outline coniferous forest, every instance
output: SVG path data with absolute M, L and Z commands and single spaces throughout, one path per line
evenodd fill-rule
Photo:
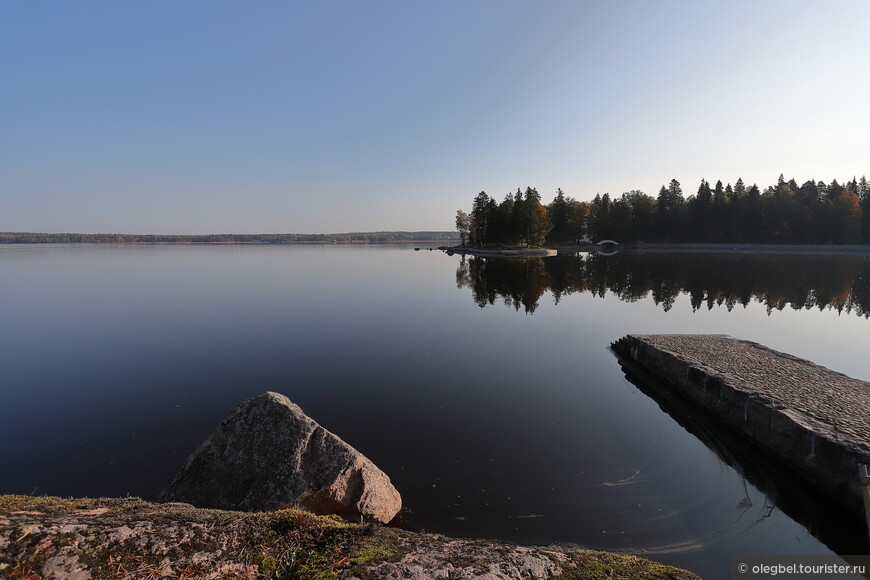
M 811 180 L 800 185 L 793 179 L 786 181 L 781 174 L 777 183 L 761 189 L 755 184 L 748 186 L 741 180 L 723 185 L 720 180 L 713 185 L 702 179 L 696 192 L 686 197 L 680 183 L 675 179 L 660 189 L 656 198 L 635 189 L 613 198 L 608 193 L 596 195 L 590 203 L 568 197 L 560 188 L 551 204 L 543 205 L 536 189 L 530 187 L 508 194 L 500 203 L 482 191 L 474 198 L 471 212 L 457 211 L 456 224 L 463 245 L 481 246 L 526 244 L 536 246 L 546 243 L 567 244 L 608 239 L 620 242 L 840 244 L 870 243 L 870 187 L 865 176 L 842 184 L 835 179 L 828 183 Z

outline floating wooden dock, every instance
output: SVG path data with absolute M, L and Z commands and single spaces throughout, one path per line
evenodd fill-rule
M 860 470 L 870 463 L 870 383 L 852 378 L 800 358 L 773 350 L 759 344 L 723 335 L 629 335 L 613 343 L 614 350 L 710 413 L 714 418 L 732 430 L 742 434 L 834 500 L 859 513 L 865 510 Z

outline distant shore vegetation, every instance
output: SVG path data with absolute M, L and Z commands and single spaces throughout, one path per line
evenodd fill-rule
M 718 181 L 713 185 L 702 179 L 696 193 L 685 198 L 680 183 L 675 179 L 660 189 L 656 198 L 636 189 L 612 198 L 609 193 L 597 194 L 591 202 L 578 201 L 568 196 L 559 188 L 551 204 L 543 205 L 536 189 L 530 187 L 507 194 L 500 203 L 482 191 L 474 198 L 470 214 L 458 209 L 455 223 L 462 244 L 476 247 L 525 244 L 538 246 L 546 243 L 568 245 L 607 239 L 619 242 L 843 244 L 870 243 L 870 187 L 865 176 L 842 184 L 835 179 L 828 183 L 812 180 L 800 185 L 793 179 L 787 181 L 781 174 L 776 184 L 761 189 L 755 184 L 748 186 L 739 178 L 734 185 Z
M 329 234 L 218 234 L 196 235 L 165 235 L 50 233 L 0 232 L 0 243 L 124 243 L 163 244 L 241 243 L 260 244 L 340 244 L 373 243 L 430 242 L 446 242 L 455 241 L 458 237 L 455 231 L 385 231 L 381 232 L 364 232 Z

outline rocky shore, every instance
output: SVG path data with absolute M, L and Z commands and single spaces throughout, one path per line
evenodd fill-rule
M 193 579 L 239 578 L 244 579 L 275 578 L 366 580 L 410 578 L 415 580 L 444 579 L 487 580 L 628 578 L 693 579 L 696 575 L 638 557 L 560 547 L 525 547 L 488 541 L 455 539 L 433 534 L 415 533 L 375 524 L 353 524 L 334 516 L 319 516 L 297 509 L 253 513 L 196 508 L 182 503 L 153 504 L 136 498 L 64 499 L 53 497 L 0 496 L 0 577 L 49 580 L 146 579 L 162 578 Z
M 386 475 L 355 449 L 305 415 L 301 409 L 280 393 L 268 392 L 241 403 L 191 457 L 163 494 L 164 503 L 150 503 L 137 498 L 66 499 L 54 497 L 0 496 L 0 577 L 33 580 L 92 580 L 108 578 L 175 578 L 179 579 L 260 578 L 372 580 L 377 579 L 453 579 L 510 580 L 556 578 L 695 578 L 693 574 L 636 557 L 576 549 L 527 547 L 405 531 L 383 525 L 399 512 L 402 500 Z

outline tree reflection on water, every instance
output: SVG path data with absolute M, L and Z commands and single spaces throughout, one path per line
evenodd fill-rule
M 786 309 L 828 309 L 870 317 L 870 257 L 850 255 L 719 254 L 711 253 L 627 253 L 608 256 L 594 254 L 523 259 L 462 256 L 456 272 L 457 287 L 470 287 L 475 302 L 481 307 L 502 302 L 509 307 L 531 314 L 535 312 L 544 293 L 550 290 L 557 305 L 565 295 L 587 292 L 602 298 L 609 291 L 622 301 L 633 302 L 651 296 L 655 304 L 668 312 L 680 294 L 689 295 L 693 311 L 722 305 L 730 311 L 737 305 L 746 306 L 754 301 L 765 305 L 768 312 Z

